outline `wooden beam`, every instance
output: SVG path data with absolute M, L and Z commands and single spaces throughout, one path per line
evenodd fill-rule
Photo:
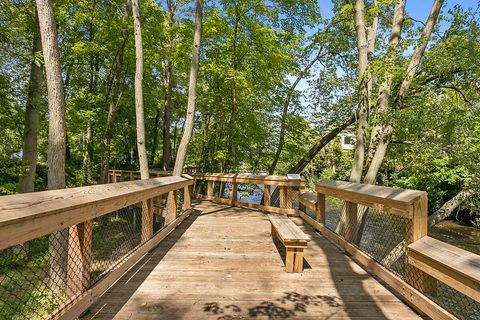
M 91 220 L 72 226 L 69 229 L 67 271 L 67 296 L 72 297 L 84 292 L 90 285 L 90 268 L 92 260 L 92 231 L 93 221 Z
M 209 200 L 213 199 L 213 193 L 214 187 L 213 185 L 214 181 L 207 181 L 207 200 Z
M 408 263 L 419 270 L 437 279 L 458 291 L 466 295 L 479 302 L 480 302 L 480 256 L 430 237 L 425 237 L 408 246 L 407 251 L 407 255 Z
M 305 185 L 304 179 L 289 179 L 285 176 L 274 176 L 260 175 L 238 174 L 230 174 L 210 173 L 206 173 L 202 174 L 198 173 L 193 175 L 194 180 L 214 181 L 223 182 L 229 182 L 236 181 L 237 183 L 248 184 L 257 184 L 268 185 L 283 186 L 300 187 Z
M 317 201 L 315 207 L 315 211 L 316 221 L 317 221 L 322 224 L 325 225 L 326 215 L 326 208 L 325 195 L 320 193 L 317 193 Z
M 168 211 L 169 221 L 173 221 L 176 217 L 177 205 L 177 196 L 178 194 L 176 190 L 175 190 L 168 193 L 168 201 L 167 199 L 168 206 Z
M 304 220 L 321 233 L 328 239 L 337 245 L 371 272 L 387 283 L 391 287 L 401 295 L 403 301 L 404 301 L 419 311 L 434 319 L 439 320 L 456 319 L 456 317 L 451 314 L 424 295 L 415 288 L 404 281 L 357 248 L 351 244 L 334 232 L 302 212 L 299 213 L 303 220 Z
M 116 265 L 114 265 L 106 275 L 91 288 L 85 292 L 71 299 L 65 303 L 66 306 L 52 313 L 49 319 L 53 320 L 54 319 L 65 320 L 76 319 L 83 313 L 102 295 L 113 285 L 132 267 L 147 253 L 156 246 L 190 215 L 193 210 L 188 210 L 173 221 L 159 232 L 151 239 L 146 242 L 130 255 L 126 255 L 124 260 L 119 261 Z
M 180 188 L 193 184 L 193 180 L 173 176 L 153 179 L 99 185 L 67 189 L 10 195 L 0 197 L 0 250 L 90 220 L 102 215 Z
M 147 241 L 152 238 L 153 234 L 153 199 L 148 199 L 144 201 L 142 201 L 142 213 L 141 222 L 142 220 L 141 229 L 141 242 L 143 243 Z
M 277 208 L 279 207 L 267 206 L 258 204 L 239 201 L 236 201 L 233 205 L 235 206 L 244 207 L 248 208 L 255 209 L 271 213 L 276 213 L 286 215 L 294 215 L 298 214 L 299 210 L 295 209 Z M 213 197 L 209 201 L 230 205 L 232 206 L 230 199 L 221 198 Z M 197 198 L 201 200 L 208 200 L 206 195 L 197 195 Z
M 237 200 L 238 186 L 237 182 L 235 181 L 233 181 L 232 184 L 232 189 L 231 200 L 231 204 L 234 205 L 234 204 Z
M 184 190 L 183 197 L 183 203 L 182 210 L 187 210 L 191 208 L 191 186 L 187 186 L 182 190 Z
M 267 205 L 267 207 L 271 205 L 270 200 L 271 193 L 270 189 L 270 185 L 264 185 L 263 190 L 263 202 L 266 207 Z

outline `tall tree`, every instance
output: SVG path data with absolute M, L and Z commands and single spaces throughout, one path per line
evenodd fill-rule
M 193 133 L 194 122 L 195 118 L 195 111 L 197 95 L 197 80 L 200 58 L 200 49 L 202 33 L 203 0 L 196 0 L 195 23 L 195 27 L 192 51 L 192 60 L 190 72 L 187 112 L 183 136 L 178 148 L 173 174 L 174 175 L 180 175 L 183 171 L 183 167 L 185 162 L 188 146 Z
M 25 114 L 25 124 L 23 142 L 23 158 L 29 168 L 26 174 L 20 177 L 19 182 L 19 191 L 22 193 L 34 191 L 34 185 L 36 172 L 37 154 L 37 137 L 39 117 L 39 103 L 41 99 L 41 88 L 43 80 L 43 75 L 42 66 L 38 63 L 37 58 L 38 53 L 42 51 L 42 44 L 40 34 L 40 29 L 37 12 L 35 10 L 35 18 L 32 51 L 32 59 L 30 69 L 30 77 L 28 87 L 28 93 Z
M 132 11 L 134 23 L 135 43 L 135 56 L 136 60 L 135 79 L 135 99 L 136 121 L 137 142 L 141 179 L 149 179 L 149 172 L 145 138 L 145 123 L 144 112 L 143 89 L 143 47 L 140 16 L 139 0 L 132 0 Z
M 48 143 L 48 189 L 51 190 L 65 188 L 65 170 L 66 136 L 65 105 L 63 79 L 62 81 L 60 58 L 54 12 L 51 0 L 36 0 L 45 66 L 46 79 L 48 98 L 48 114 L 49 120 Z M 50 275 L 51 289 L 58 293 L 62 293 L 66 287 L 68 238 L 68 230 L 56 231 L 50 235 L 49 242 Z
M 126 41 L 128 37 L 126 28 L 123 24 L 121 31 L 122 37 L 114 62 L 114 72 L 111 85 L 111 90 L 110 99 L 108 105 L 108 109 L 106 125 L 103 134 L 101 144 L 100 173 L 100 183 L 108 183 L 108 173 L 109 169 L 111 141 L 112 139 L 114 123 L 121 94 L 122 74 L 122 70 L 124 66 Z M 127 3 L 123 10 L 122 17 L 122 25 L 127 19 L 129 14 L 129 10 L 131 6 L 131 1 L 127 1 Z
M 408 64 L 405 75 L 399 89 L 392 108 L 393 112 L 402 108 L 405 97 L 417 72 L 417 69 L 420 63 L 431 35 L 435 26 L 443 4 L 443 0 L 435 0 L 432 7 L 420 37 Z M 365 177 L 364 181 L 368 183 L 374 183 L 384 159 L 388 145 L 389 145 L 393 131 L 393 124 L 385 124 L 382 129 L 379 129 L 379 134 L 378 143 L 373 154 L 372 159 Z

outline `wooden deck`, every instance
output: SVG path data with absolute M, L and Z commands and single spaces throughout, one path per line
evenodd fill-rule
M 195 207 L 200 211 L 191 215 L 156 248 L 146 256 L 93 305 L 81 319 L 303 319 L 419 319 L 418 315 L 348 257 L 341 252 L 327 240 L 297 218 L 295 222 L 312 238 L 305 252 L 304 273 L 286 273 L 281 251 L 281 244 L 273 242 L 270 233 L 270 224 L 266 215 L 256 211 L 204 202 Z

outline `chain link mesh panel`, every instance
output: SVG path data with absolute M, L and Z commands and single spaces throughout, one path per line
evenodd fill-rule
M 0 252 L 0 319 L 10 320 L 31 319 L 44 319 L 56 311 L 74 302 L 82 292 L 94 285 L 140 246 L 142 237 L 142 231 L 149 228 L 142 228 L 142 209 L 143 203 L 137 203 L 75 226 L 5 249 Z M 151 219 L 144 223 L 152 223 L 152 228 L 161 229 L 161 222 Z M 153 201 L 155 214 L 155 203 L 161 203 L 163 198 L 159 197 Z

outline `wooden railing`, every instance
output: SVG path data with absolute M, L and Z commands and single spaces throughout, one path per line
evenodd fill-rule
M 50 263 L 58 263 L 52 260 L 51 250 L 58 251 L 63 249 L 59 247 L 52 247 L 52 235 L 57 234 L 67 235 L 62 239 L 67 245 L 65 254 L 66 264 L 66 288 L 55 295 L 47 288 L 42 290 L 48 290 L 51 301 L 55 297 L 57 310 L 52 311 L 47 308 L 45 298 L 40 296 L 42 312 L 50 312 L 50 318 L 74 319 L 82 313 L 124 273 L 164 238 L 190 214 L 190 197 L 193 180 L 185 177 L 172 176 L 167 177 L 119 183 L 14 195 L 0 197 L 0 253 L 14 255 L 17 249 L 28 251 L 28 241 L 50 237 L 49 249 L 45 254 Z M 107 269 L 92 283 L 92 264 L 95 256 L 91 251 L 108 243 L 108 238 L 99 239 L 100 243 L 96 243 L 92 238 L 93 228 L 101 228 L 104 223 L 101 219 L 109 213 L 114 224 L 118 219 L 120 210 L 131 220 L 130 213 L 141 208 L 141 225 L 137 228 L 134 220 L 131 224 L 129 239 L 125 239 L 125 244 L 138 243 L 132 250 L 125 252 L 125 247 L 119 247 L 116 252 L 118 259 L 112 260 Z M 39 292 L 38 286 L 45 286 L 45 277 L 49 278 L 47 282 L 57 286 L 48 270 L 32 271 L 25 268 L 24 273 L 19 273 L 15 270 L 8 270 L 0 276 L 1 285 L 0 298 L 16 297 L 17 292 L 25 292 L 23 300 L 30 290 Z M 169 195 L 169 208 L 165 209 L 164 220 L 160 230 L 154 234 L 154 212 L 164 193 Z M 179 197 L 175 196 L 181 191 L 183 195 L 182 209 L 177 211 Z M 17 315 L 17 318 L 36 318 L 39 314 L 30 314 Z M 2 308 L 9 308 L 9 301 L 0 301 Z M 31 304 L 35 302 L 34 292 L 27 300 Z M 117 241 L 119 234 L 105 234 L 110 236 Z M 30 254 L 24 254 L 21 259 L 27 259 Z M 31 267 L 36 267 L 39 262 L 34 261 Z M 14 301 L 14 308 L 18 308 L 18 301 Z M 34 309 L 28 312 L 34 313 L 39 311 Z M 12 292 L 6 292 L 11 287 Z
M 284 176 L 238 174 L 203 173 L 197 173 L 192 175 L 195 180 L 197 192 L 196 196 L 201 199 L 212 201 L 220 203 L 257 209 L 267 212 L 279 213 L 289 215 L 298 214 L 298 209 L 294 208 L 295 202 L 298 202 L 299 194 L 305 192 L 305 181 L 301 179 L 290 179 Z M 239 196 L 239 185 L 250 185 L 258 188 L 262 188 L 262 199 L 256 203 L 252 202 L 250 194 L 245 201 L 240 201 Z M 274 188 L 279 188 L 279 202 L 277 207 L 272 201 L 271 197 Z M 207 183 L 206 194 L 200 194 L 198 184 L 203 181 Z M 230 198 L 226 198 L 223 191 L 228 186 Z M 294 192 L 297 193 L 297 201 L 293 199 Z
M 427 236 L 427 193 L 421 191 L 398 189 L 354 183 L 333 181 L 321 181 L 316 184 L 316 193 L 303 193 L 300 198 L 300 214 L 303 219 L 402 295 L 405 301 L 421 312 L 435 319 L 469 318 L 478 311 L 480 299 L 480 256 L 455 247 Z M 445 296 L 444 290 L 449 290 L 448 295 L 467 301 L 462 307 L 453 303 L 448 303 L 436 297 Z M 458 291 L 452 291 L 444 286 L 448 286 Z M 399 234 L 403 239 L 397 242 Z M 372 219 L 370 225 L 365 220 Z M 389 249 L 385 253 L 382 249 Z
M 139 171 L 123 170 L 109 170 L 108 179 L 108 183 L 119 182 L 139 180 L 141 179 L 140 173 Z M 151 178 L 156 178 L 161 177 L 172 176 L 172 171 L 149 170 L 150 179 Z

